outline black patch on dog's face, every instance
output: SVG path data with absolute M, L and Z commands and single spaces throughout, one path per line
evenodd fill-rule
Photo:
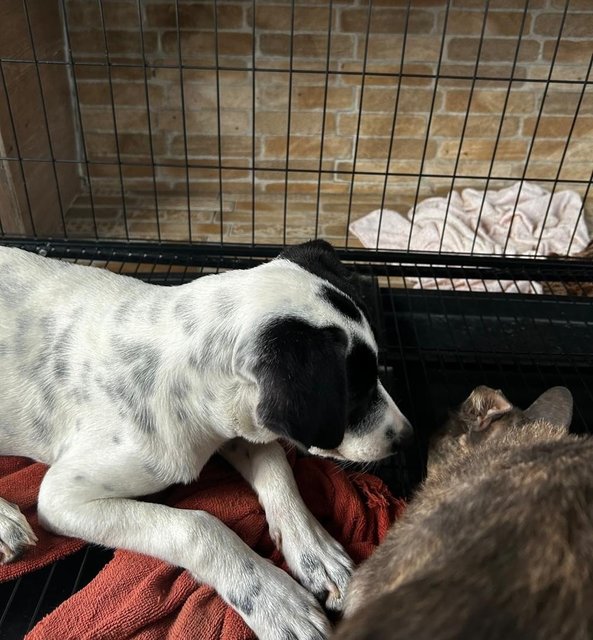
M 287 317 L 270 323 L 259 336 L 256 353 L 260 354 L 254 369 L 259 388 L 259 399 L 256 410 L 258 422 L 279 435 L 299 442 L 307 448 L 314 446 L 319 448 L 330 449 L 337 447 L 342 442 L 347 421 L 347 390 L 346 357 L 347 338 L 343 331 L 334 327 L 315 327 L 297 318 Z
M 357 425 L 368 415 L 371 408 L 379 399 L 378 394 L 378 367 L 376 354 L 363 341 L 355 340 L 351 350 L 347 357 L 347 366 L 349 401 L 348 423 L 352 430 L 356 431 Z

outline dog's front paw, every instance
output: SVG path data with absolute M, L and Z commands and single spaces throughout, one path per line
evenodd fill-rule
M 34 545 L 38 540 L 26 519 L 22 514 L 18 506 L 4 500 L 0 498 L 0 563 L 4 564 L 15 559 L 23 552 L 26 547 Z
M 290 526 L 283 528 L 282 532 L 275 537 L 291 570 L 301 583 L 319 599 L 325 602 L 325 606 L 329 609 L 339 611 L 343 608 L 346 592 L 353 569 L 353 562 L 340 544 L 330 536 L 324 528 L 311 516 L 308 522 L 297 527 Z
M 260 640 L 324 640 L 329 636 L 331 629 L 328 620 L 314 596 L 283 571 L 270 563 L 264 562 L 257 572 L 252 574 L 251 584 L 241 587 L 237 586 L 227 594 L 225 599 L 238 611 Z

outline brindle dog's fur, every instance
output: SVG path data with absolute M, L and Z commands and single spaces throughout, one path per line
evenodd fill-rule
M 500 392 L 481 386 L 475 390 L 432 442 L 427 479 L 408 509 L 373 556 L 356 572 L 347 597 L 346 618 L 335 636 L 341 640 L 400 640 L 583 640 L 593 638 L 593 438 L 567 434 L 572 414 L 572 396 L 561 386 L 544 393 L 526 412 L 514 408 Z

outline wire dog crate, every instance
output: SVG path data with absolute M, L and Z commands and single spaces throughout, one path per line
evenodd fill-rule
M 593 6 L 586 0 L 7 0 L 0 7 L 0 242 L 58 258 L 100 266 L 160 284 L 175 284 L 221 270 L 250 267 L 275 256 L 283 245 L 320 237 L 331 241 L 344 260 L 376 282 L 375 307 L 382 326 L 380 352 L 384 376 L 396 400 L 418 429 L 418 447 L 380 470 L 396 491 L 406 496 L 423 474 L 425 435 L 442 421 L 447 409 L 480 383 L 501 388 L 516 404 L 527 404 L 549 385 L 566 384 L 575 396 L 574 429 L 584 432 L 593 422 L 593 263 L 581 251 L 593 207 Z M 105 552 L 86 550 L 37 576 L 0 586 L 0 629 L 16 638 L 58 603 L 46 594 L 66 596 L 81 586 L 105 560 Z M 492 219 L 498 209 L 506 221 L 493 240 Z

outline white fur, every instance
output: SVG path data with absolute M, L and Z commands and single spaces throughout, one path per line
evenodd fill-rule
M 211 585 L 234 606 L 261 639 L 325 637 L 329 623 L 310 591 L 327 593 L 327 606 L 341 608 L 351 569 L 351 560 L 313 517 L 303 503 L 276 435 L 255 421 L 258 388 L 245 363 L 258 356 L 253 351 L 255 329 L 270 319 L 291 314 L 317 326 L 334 325 L 376 347 L 368 324 L 350 321 L 316 295 L 321 280 L 288 260 L 278 260 L 250 270 L 209 276 L 178 287 L 156 286 L 98 269 L 68 264 L 0 246 L 0 454 L 27 456 L 51 465 L 40 489 L 38 508 L 41 523 L 50 530 L 111 547 L 124 548 L 154 556 L 189 570 L 197 579 Z M 301 585 L 257 555 L 224 525 L 206 512 L 182 510 L 130 499 L 196 479 L 207 460 L 224 445 L 222 452 L 254 487 L 265 510 L 273 537 Z M 315 450 L 320 454 L 355 460 L 377 459 L 389 453 L 384 433 L 406 421 L 381 386 L 389 407 L 382 416 L 374 416 L 378 427 L 360 436 L 347 433 L 342 444 L 333 452 Z M 0 501 L 0 547 L 7 561 L 35 539 L 17 508 Z

